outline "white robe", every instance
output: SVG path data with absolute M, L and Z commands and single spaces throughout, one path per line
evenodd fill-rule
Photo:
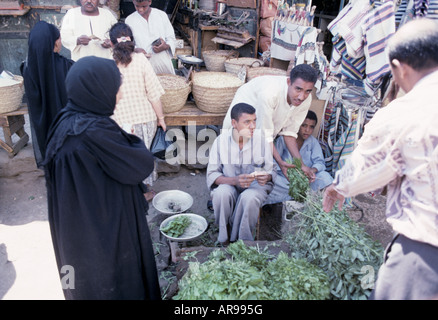
M 99 8 L 99 15 L 95 16 L 89 16 L 81 14 L 81 7 L 76 7 L 67 11 L 62 21 L 61 30 L 61 39 L 63 46 L 71 51 L 71 59 L 75 61 L 82 57 L 91 55 L 105 58 L 112 59 L 112 50 L 109 48 L 103 48 L 101 45 L 101 41 L 109 38 L 108 33 L 110 29 L 117 21 L 113 14 L 108 9 Z M 83 35 L 89 36 L 93 35 L 99 38 L 101 40 L 91 40 L 88 45 L 77 45 L 77 38 Z
M 155 8 L 151 8 L 151 11 L 148 20 L 142 17 L 137 11 L 128 16 L 125 20 L 125 23 L 131 27 L 136 45 L 136 47 L 144 49 L 147 53 L 151 55 L 150 61 L 154 69 L 157 74 L 175 74 L 174 66 L 171 60 L 175 52 L 176 46 L 176 40 L 174 30 L 166 13 Z M 159 38 L 163 38 L 166 43 L 170 46 L 170 49 L 159 53 L 154 53 L 152 47 L 152 42 Z

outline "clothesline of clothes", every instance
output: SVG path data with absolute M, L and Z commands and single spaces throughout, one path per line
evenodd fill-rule
M 326 171 L 333 177 L 335 177 L 336 172 L 342 168 L 355 148 L 364 131 L 365 124 L 369 122 L 381 105 L 382 100 L 375 95 L 371 97 L 364 93 L 362 87 L 355 86 L 351 84 L 341 82 L 337 86 L 330 87 L 330 96 L 324 107 L 323 116 L 317 137 L 322 149 L 326 167 Z M 353 205 L 353 200 L 348 197 L 345 201 L 347 206 Z
M 273 23 L 272 38 L 270 52 L 270 57 L 285 61 L 290 61 L 288 72 L 293 67 L 299 64 L 312 64 L 318 72 L 318 80 L 315 86 L 318 92 L 324 87 L 329 71 L 329 62 L 323 52 L 323 42 L 318 42 L 317 38 L 321 30 L 311 26 L 304 26 L 275 19 Z
M 336 171 L 340 169 L 356 146 L 358 141 L 362 135 L 365 124 L 371 119 L 380 106 L 381 100 L 375 97 L 371 97 L 364 94 L 361 87 L 357 87 L 347 84 L 342 83 L 331 88 L 331 94 L 324 107 L 323 113 L 323 117 L 318 134 L 318 139 L 322 148 L 326 164 L 326 170 L 334 177 Z
M 399 0 L 399 1 L 395 15 L 396 28 L 398 29 L 399 27 L 407 22 L 416 18 L 426 17 L 430 19 L 434 19 L 438 20 L 438 0 Z
M 368 95 L 372 96 L 384 76 L 390 72 L 390 66 L 385 51 L 388 41 L 395 32 L 395 11 L 394 2 L 390 0 L 379 1 L 373 0 L 352 0 L 340 11 L 338 15 L 328 26 L 328 30 L 332 33 L 333 37 L 332 41 L 334 47 L 330 64 L 330 69 L 332 74 L 338 74 L 344 79 L 357 80 L 363 83 L 364 90 Z
M 393 35 L 398 27 L 407 22 L 414 19 L 424 17 L 438 20 L 438 0 L 399 0 L 395 3 L 391 0 L 351 0 L 339 13 L 335 19 L 328 26 L 328 30 L 332 33 L 333 51 L 330 63 L 330 73 L 339 75 L 344 79 L 359 81 L 363 83 L 364 91 L 371 97 L 384 77 L 391 72 L 385 49 L 389 40 Z

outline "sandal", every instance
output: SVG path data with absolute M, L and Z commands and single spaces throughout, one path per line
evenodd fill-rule
M 210 212 L 213 212 L 214 211 L 213 208 L 212 200 L 208 200 L 207 203 L 207 207 Z

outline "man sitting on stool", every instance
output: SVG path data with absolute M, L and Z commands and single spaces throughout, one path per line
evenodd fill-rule
M 254 240 L 254 232 L 257 222 L 260 208 L 273 187 L 273 181 L 276 174 L 274 168 L 271 144 L 265 140 L 262 130 L 256 130 L 256 112 L 255 108 L 245 103 L 239 103 L 232 108 L 231 115 L 232 129 L 224 130 L 216 139 L 211 147 L 207 172 L 207 184 L 211 191 L 213 208 L 216 222 L 219 226 L 218 242 L 224 244 L 238 240 Z M 232 233 L 228 235 L 228 223 Z

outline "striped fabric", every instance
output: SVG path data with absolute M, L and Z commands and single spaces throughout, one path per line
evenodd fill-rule
M 433 19 L 438 20 L 438 0 L 430 0 L 428 9 L 426 17 L 430 19 Z
M 390 72 L 390 68 L 388 59 L 385 53 L 385 48 L 389 40 L 395 32 L 395 18 L 394 5 L 392 1 L 387 1 L 370 12 L 365 19 L 363 24 L 364 36 L 364 49 L 367 62 L 366 71 L 367 77 L 365 83 L 365 90 L 369 89 L 368 92 L 373 92 L 375 84 L 386 74 Z
M 357 0 L 352 3 L 350 3 L 339 13 L 338 17 L 329 24 L 328 28 L 334 36 L 333 41 L 334 47 L 332 60 L 330 66 L 333 73 L 341 74 L 344 79 L 351 79 L 355 80 L 364 79 L 364 88 L 369 95 L 373 95 L 376 87 L 379 83 L 381 78 L 390 71 L 389 63 L 385 53 L 385 48 L 389 40 L 395 32 L 395 19 L 394 4 L 392 0 L 382 1 L 371 1 Z
M 397 29 L 402 25 L 416 18 L 423 17 L 438 20 L 438 0 L 402 0 L 400 4 L 397 9 L 395 16 L 396 25 Z
M 364 56 L 357 59 L 350 57 L 347 52 L 346 44 L 344 39 L 340 38 L 334 45 L 334 50 L 331 65 L 333 67 L 340 65 L 339 73 L 349 79 L 360 80 L 365 78 L 366 60 Z

